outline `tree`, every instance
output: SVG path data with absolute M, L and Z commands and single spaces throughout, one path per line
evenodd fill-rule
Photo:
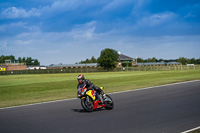
M 18 59 L 19 63 L 22 63 L 22 58 L 20 56 Z
M 190 59 L 190 63 L 193 64 L 197 64 L 197 60 L 196 62 L 195 58 L 191 58 L 193 59 Z
M 143 63 L 145 61 L 141 58 L 137 58 L 137 63 Z
M 157 62 L 157 60 L 154 56 L 151 60 L 153 62 Z
M 22 62 L 22 63 L 26 63 L 26 61 L 25 57 L 23 57 Z
M 40 65 L 40 63 L 36 58 L 34 61 L 34 65 Z
M 200 58 L 198 59 L 196 59 L 196 63 L 199 64 L 200 64 Z
M 37 59 L 33 59 L 30 57 L 24 58 L 26 57 L 20 58 L 22 57 L 18 57 L 19 64 L 20 63 L 25 63 L 27 65 L 40 65 L 40 63 Z M 7 56 L 2 55 L 1 57 L 0 55 L 0 63 L 5 63 L 5 60 L 15 60 L 15 56 L 11 55 Z
M 31 57 L 27 57 L 26 61 L 26 65 L 40 65 L 40 62 L 36 59 L 32 59 Z
M 26 61 L 26 65 L 33 65 L 33 61 L 34 61 L 31 57 L 27 57 Z
M 146 62 L 157 62 L 157 60 L 154 56 L 153 58 L 149 58 L 143 61 Z
M 164 62 L 164 60 L 163 59 L 159 59 L 158 62 Z
M 97 61 L 97 60 L 93 55 L 90 61 L 92 62 L 90 63 L 96 63 Z
M 5 60 L 15 60 L 15 56 L 11 55 L 7 56 L 2 55 L 0 58 L 0 63 L 5 63 Z
M 4 60 L 5 56 L 3 54 L 0 58 L 0 63 L 5 63 L 5 58 Z
M 182 63 L 183 65 L 187 64 L 187 58 L 181 57 L 178 59 L 178 62 Z
M 102 49 L 100 56 L 97 61 L 99 64 L 99 65 L 105 69 L 109 70 L 116 67 L 116 63 L 118 62 L 118 56 L 119 56 L 116 50 L 111 49 L 107 48 L 103 50 Z
M 97 63 L 97 59 L 93 56 L 92 57 L 89 61 L 88 57 L 85 61 L 81 61 L 80 64 L 89 63 Z

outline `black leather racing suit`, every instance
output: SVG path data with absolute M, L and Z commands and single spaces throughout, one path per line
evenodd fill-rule
M 103 94 L 105 93 L 100 89 L 100 87 L 95 86 L 90 80 L 86 79 L 82 82 L 84 83 L 80 83 L 82 84 L 86 84 L 86 88 L 90 90 L 93 90 L 94 89 L 99 95 L 100 93 Z M 80 84 L 78 84 L 77 89 L 78 87 Z

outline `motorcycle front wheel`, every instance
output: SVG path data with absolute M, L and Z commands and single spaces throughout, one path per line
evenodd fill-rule
M 93 100 L 89 97 L 85 97 L 87 98 L 81 99 L 81 104 L 84 110 L 88 112 L 92 112 L 93 110 L 94 105 Z

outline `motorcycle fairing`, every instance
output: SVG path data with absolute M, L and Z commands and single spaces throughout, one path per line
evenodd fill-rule
M 96 98 L 96 96 L 95 98 L 94 91 L 92 90 L 90 90 L 85 93 L 93 99 L 94 102 Z
M 105 105 L 106 104 L 101 104 L 102 103 L 101 101 L 97 100 L 95 102 L 94 100 L 94 105 L 93 109 L 102 108 L 100 107 L 105 107 Z M 100 102 L 101 105 L 98 105 Z

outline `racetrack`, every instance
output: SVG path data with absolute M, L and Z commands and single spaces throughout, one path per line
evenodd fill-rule
M 115 104 L 114 110 L 100 110 L 90 113 L 84 112 L 80 104 L 80 99 L 74 99 L 48 103 L 25 106 L 1 109 L 0 110 L 0 133 L 74 133 L 78 132 L 89 133 L 100 133 L 104 132 L 115 133 L 134 133 L 132 132 L 139 133 L 178 133 L 200 126 L 200 80 L 191 82 L 155 87 L 134 91 L 130 91 L 112 94 L 110 94 Z

